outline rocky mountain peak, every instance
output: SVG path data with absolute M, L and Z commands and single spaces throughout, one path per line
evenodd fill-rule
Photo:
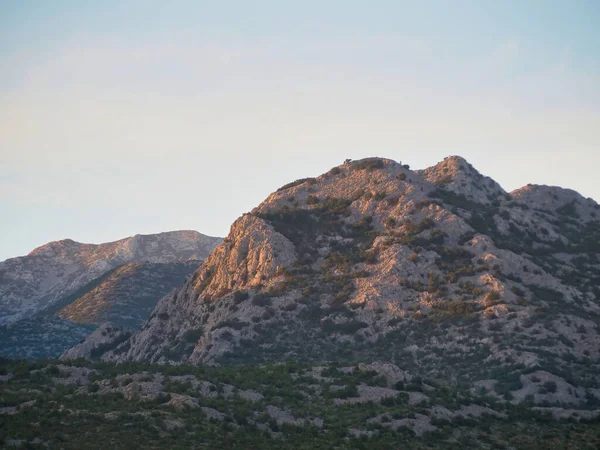
M 27 255 L 30 256 L 59 257 L 64 257 L 71 256 L 86 247 L 91 248 L 95 246 L 92 244 L 83 244 L 70 239 L 64 239 L 62 240 L 52 241 L 36 248 Z
M 481 174 L 469 163 L 463 158 L 459 156 L 450 156 L 434 166 L 426 169 L 421 172 L 425 179 L 431 183 L 445 188 L 479 203 L 488 204 L 506 194 L 499 184 L 492 179 Z
M 424 171 L 413 171 L 406 165 L 382 158 L 348 161 L 317 177 L 301 179 L 281 187 L 256 208 L 233 223 L 230 234 L 188 281 L 172 295 L 164 297 L 138 333 L 101 357 L 112 361 L 139 360 L 217 364 L 295 359 L 317 361 L 340 359 L 356 360 L 378 358 L 412 365 L 417 354 L 430 355 L 419 364 L 419 370 L 437 377 L 444 369 L 445 358 L 466 362 L 453 367 L 454 375 L 476 379 L 482 366 L 490 365 L 558 366 L 580 374 L 584 368 L 571 364 L 573 359 L 599 356 L 600 290 L 600 262 L 597 257 L 600 240 L 600 221 L 581 223 L 570 213 L 537 208 L 511 196 L 456 156 Z M 444 172 L 452 177 L 449 183 L 435 183 Z
M 292 264 L 296 259 L 295 249 L 293 244 L 284 236 L 276 232 L 268 222 L 261 218 L 251 214 L 246 214 L 234 222 L 228 236 L 221 245 L 216 248 L 206 261 L 205 268 L 196 278 L 192 284 L 192 288 L 197 292 L 203 294 L 206 298 L 219 297 L 225 292 L 230 292 L 234 289 L 246 289 L 259 287 L 265 280 L 272 278 L 276 274 L 278 269 Z
M 531 207 L 546 211 L 555 214 L 570 216 L 583 221 L 592 221 L 600 219 L 600 206 L 592 198 L 585 198 L 576 191 L 555 186 L 540 185 L 528 184 L 528 185 L 511 192 L 510 195 L 513 199 L 517 200 Z

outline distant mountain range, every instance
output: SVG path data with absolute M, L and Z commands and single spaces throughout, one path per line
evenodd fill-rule
M 194 231 L 175 231 L 151 235 L 139 235 L 114 242 L 96 245 L 79 243 L 69 240 L 52 242 L 36 249 L 26 256 L 0 262 L 0 317 L 4 324 L 0 329 L 0 355 L 33 358 L 57 356 L 68 347 L 75 344 L 101 323 L 107 321 L 132 329 L 138 329 L 161 297 L 182 283 L 223 239 L 206 236 Z
M 113 242 L 98 244 L 82 244 L 69 239 L 48 243 L 34 250 L 26 256 L 9 259 L 0 263 L 0 323 L 31 316 L 43 310 L 114 268 L 132 262 L 168 263 L 194 260 L 202 262 L 222 239 L 203 235 L 195 231 L 173 231 L 150 235 L 138 235 Z

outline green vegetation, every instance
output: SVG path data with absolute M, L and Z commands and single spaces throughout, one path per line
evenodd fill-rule
M 370 172 L 384 167 L 384 162 L 380 159 L 365 159 L 365 160 L 353 162 L 351 167 L 356 170 L 366 170 Z
M 287 184 L 278 189 L 277 192 L 278 192 L 289 189 L 293 187 L 298 186 L 302 184 L 307 183 L 310 185 L 314 185 L 316 183 L 316 179 L 314 178 L 303 178 Z
M 155 366 L 141 363 L 112 364 L 76 361 L 67 367 L 52 361 L 33 363 L 3 360 L 0 364 L 0 372 L 10 377 L 0 387 L 0 409 L 13 411 L 9 414 L 0 414 L 0 445 L 5 448 L 11 440 L 19 440 L 25 448 L 97 449 L 112 448 L 138 448 L 161 449 L 178 448 L 285 449 L 394 449 L 398 447 L 416 449 L 447 448 L 451 449 L 474 448 L 597 448 L 600 441 L 600 422 L 578 420 L 556 421 L 546 414 L 524 404 L 516 405 L 484 395 L 474 395 L 465 390 L 418 378 L 397 382 L 390 390 L 388 380 L 375 371 L 329 364 L 320 370 L 292 361 L 276 365 L 232 367 Z M 477 417 L 463 416 L 460 409 L 471 405 L 484 406 L 499 417 L 487 414 Z M 518 379 L 511 375 L 502 377 L 496 391 L 507 393 L 520 386 Z M 369 401 L 360 397 L 365 389 L 386 389 L 389 394 Z M 415 421 L 423 421 L 429 426 L 422 436 L 415 435 L 412 425 Z M 432 412 L 432 405 L 446 409 L 450 415 L 442 420 Z M 417 394 L 423 399 L 413 405 L 408 399 Z M 548 381 L 543 388 L 552 391 Z

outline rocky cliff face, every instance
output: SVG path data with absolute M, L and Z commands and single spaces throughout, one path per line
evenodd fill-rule
M 139 235 L 114 242 L 96 245 L 90 244 L 83 244 L 70 240 L 52 242 L 36 249 L 27 256 L 9 259 L 0 263 L 0 324 L 31 316 L 46 308 L 114 268 L 132 262 L 169 263 L 179 261 L 204 260 L 221 239 L 203 235 L 195 231 L 176 231 L 151 235 Z
M 600 337 L 600 205 L 571 191 L 554 187 L 530 186 L 508 193 L 461 158 L 452 157 L 431 168 L 416 172 L 392 160 L 373 158 L 343 164 L 318 177 L 295 181 L 271 194 L 262 204 L 233 223 L 230 234 L 191 278 L 173 294 L 162 299 L 139 333 L 103 355 L 105 360 L 217 364 L 290 360 L 384 360 L 427 377 L 486 385 L 514 375 L 517 381 L 524 371 L 545 370 L 564 377 L 574 386 L 598 387 Z M 577 401 L 575 389 L 569 400 Z

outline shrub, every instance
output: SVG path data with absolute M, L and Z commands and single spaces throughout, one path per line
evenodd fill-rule
M 543 387 L 548 391 L 546 392 L 555 393 L 557 389 L 557 385 L 556 382 L 552 381 L 546 381 L 543 385 Z
M 520 297 L 524 297 L 525 296 L 525 292 L 523 290 L 516 286 L 512 286 L 511 289 L 512 292 L 516 295 Z
M 188 330 L 182 337 L 183 340 L 187 342 L 192 342 L 190 343 L 197 342 L 203 334 L 203 330 L 200 326 L 200 328 L 192 329 Z
M 366 170 L 370 172 L 384 167 L 384 162 L 380 159 L 366 159 L 368 160 L 358 161 L 353 163 L 352 167 L 356 170 Z
M 295 303 L 292 303 L 285 305 L 283 308 L 284 311 L 293 311 L 297 309 L 297 304 Z
M 330 320 L 325 320 L 322 325 L 324 331 L 329 332 L 335 332 L 343 334 L 354 334 L 359 330 L 363 328 L 368 327 L 368 324 L 358 321 L 354 321 L 337 324 Z
M 389 397 L 382 399 L 381 403 L 383 406 L 392 407 L 398 405 L 404 405 L 408 404 L 409 395 L 407 393 L 403 392 L 398 394 L 394 397 Z
M 384 225 L 389 228 L 393 228 L 396 224 L 396 220 L 392 217 L 388 217 L 384 222 Z
M 484 304 L 486 307 L 490 307 L 495 305 L 501 303 L 502 299 L 501 295 L 497 292 L 495 291 L 490 291 L 486 296 L 484 300 Z
M 579 215 L 577 212 L 574 201 L 572 201 L 567 203 L 561 207 L 556 210 L 560 214 L 575 217 L 579 217 Z
M 375 249 L 372 249 L 366 252 L 365 253 L 365 263 L 371 265 L 376 264 L 377 260 L 377 251 L 376 253 Z
M 502 322 L 497 321 L 497 322 L 490 323 L 488 328 L 489 330 L 490 331 L 497 332 L 502 330 L 503 326 Z
M 299 179 L 293 182 L 287 184 L 278 189 L 277 192 L 279 192 L 299 185 L 309 182 L 309 184 L 315 184 L 317 179 L 313 178 L 302 178 L 304 179 Z
M 233 334 L 229 331 L 226 330 L 225 332 L 221 333 L 220 337 L 225 340 L 230 341 L 234 338 Z
M 241 303 L 247 299 L 249 298 L 249 293 L 245 291 L 239 291 L 239 290 L 234 292 L 233 296 L 233 300 L 236 305 Z
M 242 329 L 248 326 L 247 322 L 240 321 L 240 320 L 236 318 L 223 321 L 222 321 L 213 328 L 216 329 L 228 327 L 233 329 L 238 330 Z
M 319 203 L 319 198 L 314 195 L 308 195 L 306 202 L 307 205 L 315 205 Z
M 399 197 L 397 196 L 393 196 L 386 199 L 386 204 L 390 207 L 392 207 L 398 204 L 399 201 Z
M 338 398 L 343 398 L 341 399 L 352 397 L 358 397 L 359 395 L 356 385 L 347 385 L 342 389 L 334 392 L 333 395 Z
M 535 285 L 530 285 L 526 286 L 533 292 L 533 294 L 541 300 L 549 302 L 558 302 L 564 300 L 564 295 L 562 292 L 553 290 L 553 289 Z
M 259 293 L 254 296 L 252 300 L 252 304 L 256 306 L 262 306 L 260 307 L 270 306 L 272 303 L 272 299 L 265 294 L 263 293 Z

